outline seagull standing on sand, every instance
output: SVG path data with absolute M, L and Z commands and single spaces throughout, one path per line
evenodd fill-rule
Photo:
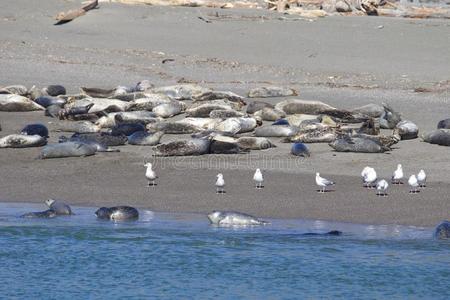
M 387 196 L 387 190 L 389 186 L 388 182 L 386 180 L 382 179 L 383 180 L 378 181 L 376 185 L 377 192 L 376 193 L 377 196 Z
M 334 185 L 335 183 L 322 177 L 321 178 L 319 173 L 316 173 L 316 179 L 315 177 L 316 183 L 320 188 L 321 186 L 321 190 L 318 191 L 325 194 L 326 188 L 326 187 Z
M 362 181 L 364 182 L 365 177 L 368 172 L 371 168 L 372 167 L 367 166 L 365 167 L 364 168 L 361 173 Z
M 156 186 L 156 185 L 155 181 L 158 177 L 154 171 L 152 169 L 152 165 L 151 163 L 148 163 L 144 164 L 144 167 L 147 167 L 145 175 L 148 180 L 148 185 L 151 186 Z
M 397 168 L 394 172 L 392 178 L 392 184 L 402 184 L 402 180 L 404 176 L 401 163 L 400 165 L 399 163 L 397 166 Z
M 374 168 L 368 168 L 363 178 L 365 188 L 373 188 L 373 186 L 376 180 L 377 180 L 377 176 L 376 172 Z
M 215 184 L 216 186 L 216 193 L 221 193 L 221 194 L 225 193 L 224 186 L 225 186 L 225 182 L 223 176 L 224 175 L 220 173 L 217 175 L 217 179 Z
M 262 186 L 263 181 L 263 177 L 262 173 L 259 168 L 257 168 L 254 174 L 253 179 L 255 182 L 255 188 L 259 189 L 263 188 L 263 184 Z
M 424 170 L 423 169 L 421 170 L 420 171 L 417 176 L 417 180 L 418 180 L 420 188 L 421 187 L 426 187 L 426 182 L 427 176 Z
M 411 187 L 410 193 L 417 193 L 420 191 L 418 190 L 419 184 L 417 180 L 416 175 L 411 175 L 408 180 L 408 183 Z

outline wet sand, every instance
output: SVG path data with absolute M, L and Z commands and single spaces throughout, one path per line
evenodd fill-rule
M 217 89 L 228 89 L 244 95 L 249 88 L 266 84 L 289 85 L 299 90 L 300 98 L 318 100 L 343 108 L 350 108 L 370 103 L 388 102 L 409 119 L 417 123 L 422 132 L 433 130 L 438 121 L 449 116 L 449 91 L 430 93 L 413 93 L 415 87 L 431 87 L 450 78 L 449 23 L 441 20 L 414 20 L 373 17 L 330 17 L 313 22 L 289 19 L 279 20 L 280 15 L 262 10 L 224 10 L 193 8 L 169 8 L 107 4 L 64 26 L 53 26 L 51 17 L 59 11 L 78 6 L 78 1 L 38 1 L 16 1 L 0 4 L 0 85 L 20 84 L 41 86 L 54 83 L 64 84 L 70 92 L 76 92 L 79 86 L 113 87 L 119 84 L 133 84 L 142 79 L 149 79 L 157 85 L 168 85 L 183 81 L 194 82 Z M 336 153 L 326 144 L 309 145 L 313 156 L 305 161 L 289 156 L 289 145 L 274 140 L 279 147 L 265 151 L 254 151 L 246 155 L 212 155 L 188 158 L 169 158 L 153 160 L 161 180 L 156 188 L 147 188 L 142 161 L 151 157 L 150 147 L 120 146 L 121 153 L 101 153 L 92 157 L 45 160 L 36 160 L 39 149 L 0 149 L 0 200 L 5 201 L 40 202 L 49 197 L 61 198 L 70 203 L 91 206 L 129 204 L 158 211 L 205 212 L 215 209 L 232 209 L 264 217 L 321 219 L 374 224 L 399 224 L 431 226 L 449 217 L 450 205 L 449 149 L 415 140 L 402 142 L 389 154 L 364 154 Z M 408 176 L 424 168 L 429 175 L 429 186 L 417 195 L 408 195 L 408 185 L 391 187 L 388 198 L 375 197 L 375 192 L 363 189 L 358 175 L 365 165 L 375 166 L 380 177 L 389 178 L 398 162 L 402 163 Z M 16 132 L 30 122 L 43 122 L 54 130 L 56 120 L 42 116 L 43 112 L 19 113 L 0 112 L 1 136 Z M 317 194 L 313 176 L 316 171 L 337 182 L 334 193 Z M 265 170 L 266 186 L 263 190 L 254 190 L 252 181 L 253 171 L 257 166 Z M 227 184 L 226 195 L 215 195 L 215 174 L 223 172 Z M 61 133 L 51 131 L 50 142 L 55 142 Z M 204 23 L 197 16 L 210 18 L 213 23 Z M 174 62 L 160 63 L 165 58 L 174 58 Z M 165 136 L 162 141 L 181 137 Z M 273 98 L 268 101 L 277 102 L 284 98 Z

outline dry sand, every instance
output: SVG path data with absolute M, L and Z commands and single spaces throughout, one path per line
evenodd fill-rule
M 227 10 L 138 6 L 107 4 L 64 26 L 53 26 L 52 16 L 58 12 L 79 5 L 79 1 L 28 1 L 0 2 L 0 85 L 20 84 L 41 86 L 54 83 L 64 84 L 72 93 L 80 86 L 112 87 L 121 84 L 133 84 L 142 79 L 149 79 L 157 85 L 173 84 L 180 80 L 196 82 L 209 87 L 231 90 L 243 94 L 250 88 L 266 84 L 289 85 L 299 90 L 302 98 L 323 101 L 342 108 L 349 108 L 370 103 L 388 102 L 425 131 L 434 129 L 438 121 L 450 116 L 449 90 L 438 93 L 413 93 L 415 87 L 431 87 L 450 78 L 450 26 L 449 21 L 393 19 L 377 17 L 330 17 L 313 22 L 298 20 L 262 10 Z M 145 147 L 123 146 L 120 153 L 98 154 L 92 157 L 48 160 L 36 160 L 39 149 L 0 149 L 0 200 L 5 201 L 39 202 L 49 197 L 61 198 L 72 204 L 99 206 L 104 205 L 129 204 L 161 211 L 207 212 L 214 209 L 232 209 L 264 217 L 322 219 L 375 224 L 401 224 L 431 226 L 450 216 L 450 155 L 449 148 L 426 144 L 417 139 L 402 142 L 389 154 L 366 154 L 334 153 L 328 145 L 311 145 L 312 158 L 300 160 L 289 155 L 289 145 L 276 142 L 279 147 L 265 151 L 254 151 L 248 155 L 230 155 L 156 159 L 154 163 L 161 180 L 156 188 L 148 188 L 144 176 L 143 160 L 151 155 L 151 150 Z M 363 189 L 358 175 L 365 164 L 377 168 L 380 177 L 389 178 L 397 163 L 403 163 L 406 175 L 416 173 L 423 167 L 429 175 L 429 186 L 417 195 L 408 195 L 408 186 L 392 187 L 387 198 L 376 197 L 375 192 Z M 26 124 L 39 121 L 54 129 L 56 120 L 44 117 L 42 112 L 22 113 L 0 112 L 1 136 L 18 131 Z M 338 182 L 334 191 L 323 195 L 316 192 L 313 173 L 317 172 Z M 266 188 L 258 191 L 253 188 L 252 175 L 256 166 L 265 170 Z M 227 183 L 226 195 L 216 195 L 214 187 L 215 174 L 223 172 Z M 61 133 L 52 131 L 50 141 L 55 142 Z M 213 23 L 204 23 L 198 16 L 211 19 Z M 174 58 L 174 62 L 161 64 L 165 58 Z M 268 100 L 275 102 L 283 100 L 276 98 Z

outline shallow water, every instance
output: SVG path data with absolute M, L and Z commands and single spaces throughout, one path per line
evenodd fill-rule
M 16 298 L 24 299 L 47 298 L 51 299 L 144 298 L 173 299 L 238 298 L 252 299 L 347 298 L 370 299 L 450 299 L 450 242 L 432 240 L 432 229 L 400 226 L 373 226 L 298 220 L 270 220 L 273 224 L 263 227 L 239 228 L 219 228 L 210 226 L 205 216 L 192 214 L 169 214 L 140 211 L 141 218 L 139 222 L 115 223 L 95 220 L 94 208 L 74 207 L 75 216 L 44 220 L 17 218 L 25 212 L 44 210 L 44 205 L 0 203 L 0 295 L 5 299 Z M 324 232 L 335 229 L 343 231 L 344 236 L 301 236 L 307 232 Z

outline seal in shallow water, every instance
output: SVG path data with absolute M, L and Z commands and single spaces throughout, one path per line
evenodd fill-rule
M 438 239 L 450 239 L 450 221 L 444 221 L 438 225 L 435 229 L 434 233 L 434 237 Z
M 107 220 L 116 221 L 120 221 L 137 220 L 139 217 L 139 213 L 137 209 L 133 207 L 127 206 L 117 206 L 115 207 L 102 207 L 98 209 L 95 213 L 97 217 L 97 218 Z
M 50 199 L 50 198 L 45 201 L 45 204 L 58 215 L 71 215 L 73 214 L 71 209 L 70 206 L 63 202 L 58 200 Z
M 268 222 L 261 220 L 257 219 L 257 218 L 247 214 L 237 212 L 229 211 L 214 211 L 206 216 L 210 219 L 211 224 L 219 226 L 243 226 L 264 225 L 269 224 Z

